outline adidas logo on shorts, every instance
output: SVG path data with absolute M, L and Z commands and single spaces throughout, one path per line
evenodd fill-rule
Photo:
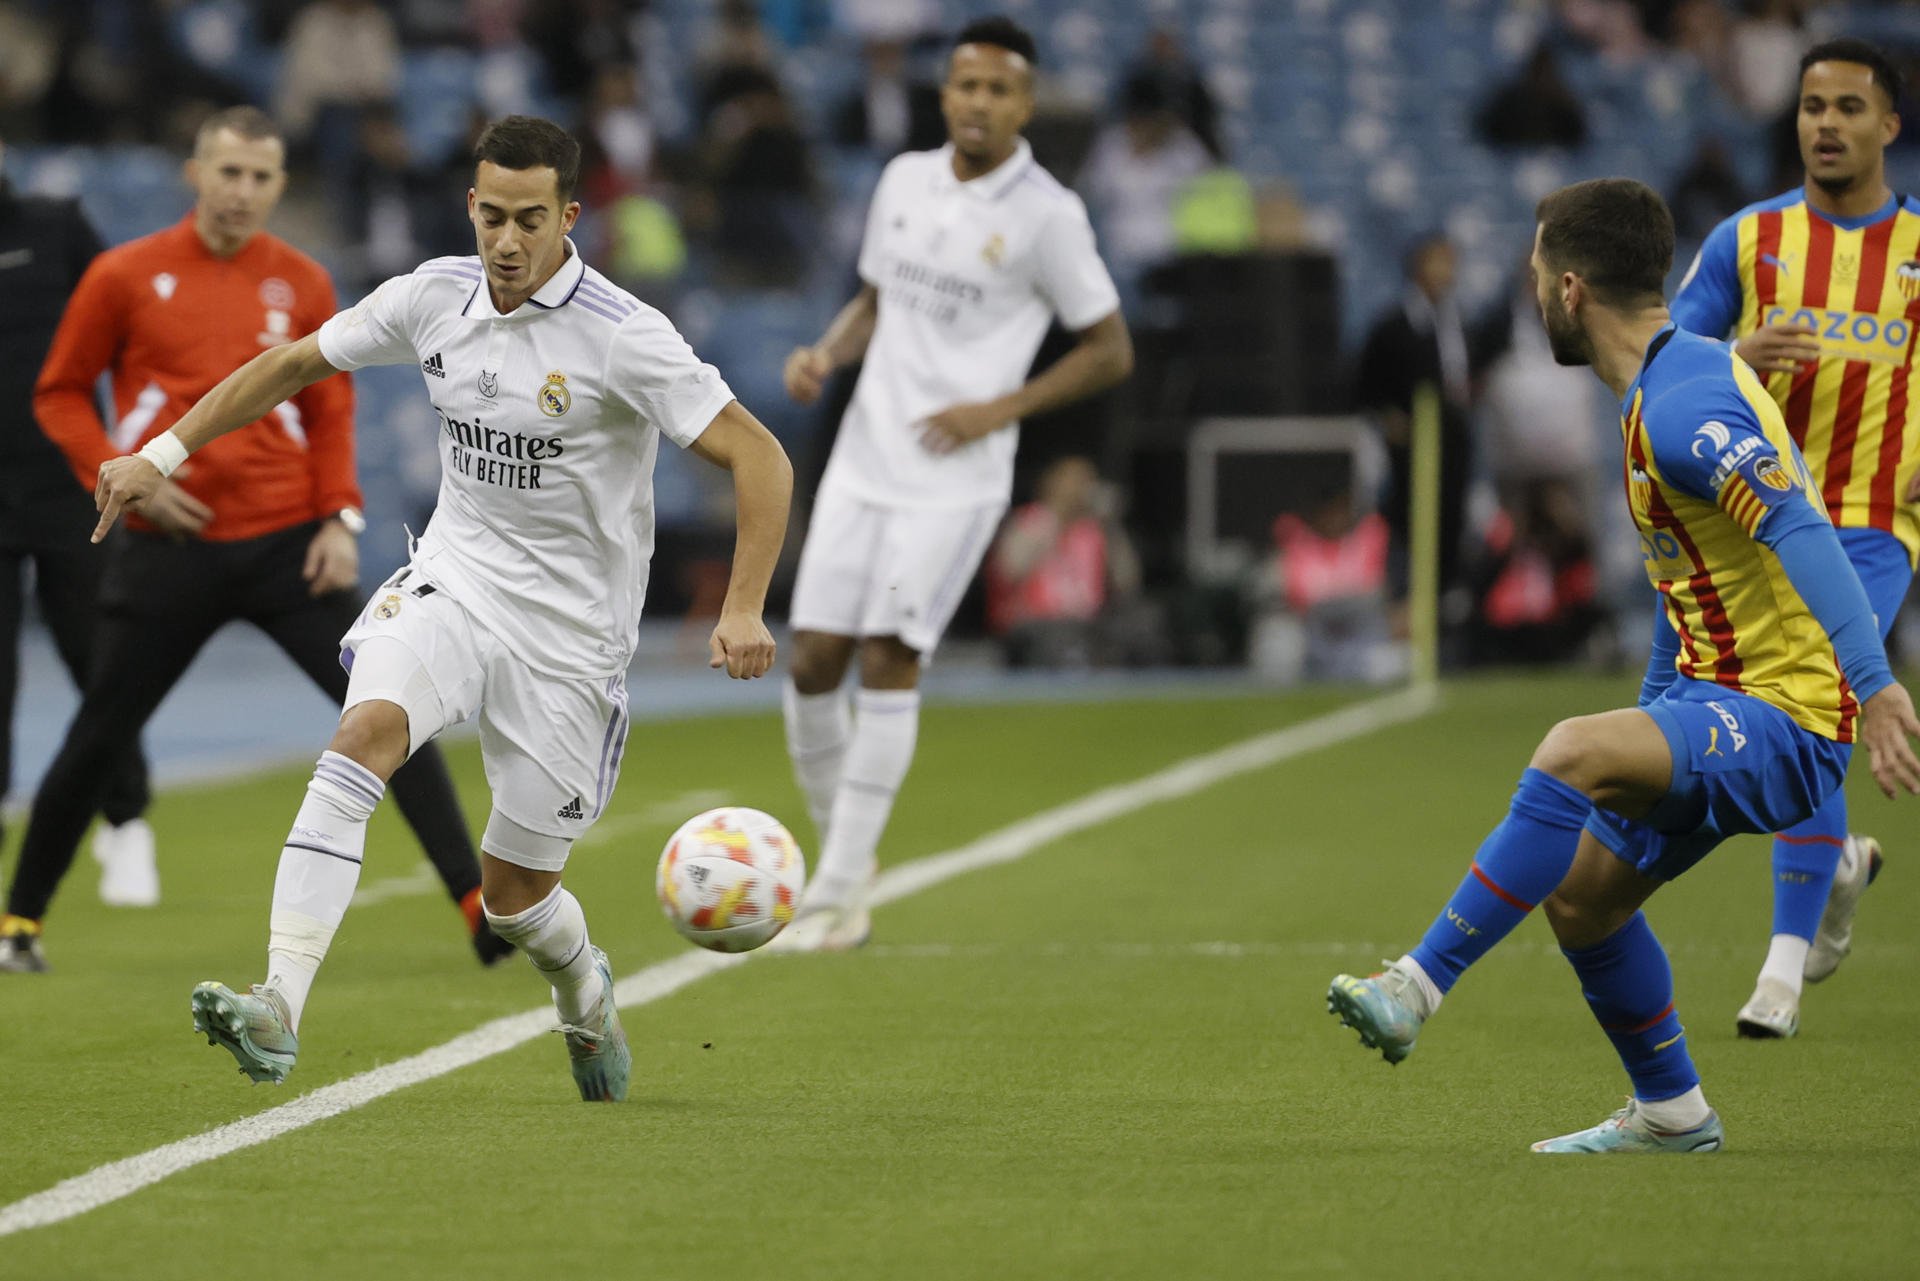
M 557 817 L 564 819 L 581 820 L 584 816 L 581 798 L 577 795 L 557 811 Z
M 423 361 L 421 367 L 424 373 L 444 379 L 446 375 L 444 369 L 441 353 L 437 352 Z

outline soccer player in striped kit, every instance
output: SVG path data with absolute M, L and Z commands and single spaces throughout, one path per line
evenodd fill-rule
M 1883 153 L 1899 132 L 1900 75 L 1887 58 L 1865 41 L 1842 39 L 1816 46 L 1802 60 L 1797 133 L 1807 178 L 1803 186 L 1735 213 L 1711 233 L 1673 301 L 1672 316 L 1683 328 L 1711 337 L 1735 336 L 1735 349 L 1763 378 L 1803 454 L 1885 638 L 1910 587 L 1920 536 L 1920 388 L 1911 387 L 1916 331 L 1920 329 L 1920 201 L 1889 190 Z M 1813 816 L 1774 837 L 1774 934 L 1754 992 L 1735 1020 L 1742 1037 L 1785 1038 L 1797 1033 L 1802 985 L 1831 975 L 1849 951 L 1855 908 L 1883 861 L 1877 840 L 1849 833 L 1845 792 L 1837 788 Z
M 1539 904 L 1634 1087 L 1628 1105 L 1594 1127 L 1533 1144 L 1544 1153 L 1691 1153 L 1719 1151 L 1725 1135 L 1688 1053 L 1667 959 L 1640 906 L 1733 833 L 1777 831 L 1807 819 L 1843 781 L 1854 742 L 1866 744 L 1882 791 L 1920 792 L 1920 762 L 1908 741 L 1920 728 L 1908 692 L 1893 679 L 1870 607 L 1780 411 L 1753 371 L 1722 344 L 1675 327 L 1662 292 L 1673 253 L 1673 220 L 1659 196 L 1639 182 L 1606 178 L 1565 187 L 1540 202 L 1532 266 L 1549 343 L 1560 364 L 1589 366 L 1621 400 L 1623 486 L 1658 602 L 1650 658 L 1638 706 L 1561 721 L 1545 736 L 1520 780 L 1506 817 L 1478 848 L 1468 873 L 1416 947 L 1377 976 L 1334 978 L 1327 1006 L 1392 1064 L 1410 1055 L 1424 1023 L 1463 974 Z

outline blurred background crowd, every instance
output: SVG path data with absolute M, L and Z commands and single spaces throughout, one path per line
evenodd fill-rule
M 989 639 L 1010 664 L 1250 664 L 1275 678 L 1392 679 L 1404 665 L 1405 475 L 1413 388 L 1424 381 L 1441 393 L 1442 651 L 1447 664 L 1640 661 L 1648 591 L 1617 491 L 1617 411 L 1591 376 L 1552 364 L 1524 270 L 1539 195 L 1582 176 L 1633 175 L 1667 193 L 1683 239 L 1676 275 L 1720 218 L 1801 181 L 1793 127 L 1797 58 L 1818 39 L 1846 33 L 1879 42 L 1920 85 L 1920 6 L 1799 0 L 930 0 L 0 0 L 0 130 L 8 179 L 22 190 L 76 196 L 109 243 L 165 227 L 190 204 L 177 170 L 207 112 L 246 101 L 270 110 L 292 140 L 293 182 L 274 229 L 329 266 L 345 301 L 429 256 L 473 251 L 463 205 L 469 140 L 484 120 L 514 111 L 548 115 L 577 130 L 587 150 L 577 242 L 590 261 L 668 314 L 790 450 L 808 495 L 852 384 L 804 409 L 780 390 L 784 354 L 815 337 L 848 292 L 868 195 L 889 156 L 944 140 L 937 94 L 948 36 L 965 18 L 1004 11 L 1034 30 L 1041 49 L 1040 108 L 1029 134 L 1041 163 L 1084 195 L 1137 340 L 1137 374 L 1116 394 L 1028 425 L 1014 509 L 955 632 Z M 361 469 L 372 521 L 362 565 L 374 580 L 403 559 L 403 521 L 419 529 L 437 486 L 436 432 L 410 369 L 358 374 Z M 730 540 L 727 488 L 696 461 L 664 451 L 658 479 L 661 530 L 650 615 L 664 618 L 717 608 Z M 1899 192 L 1920 184 L 1920 104 L 1909 95 L 1887 177 Z

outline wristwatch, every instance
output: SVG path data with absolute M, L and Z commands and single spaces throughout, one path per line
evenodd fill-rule
M 353 506 L 346 506 L 333 513 L 330 518 L 336 520 L 352 535 L 356 537 L 360 536 L 366 529 L 366 521 L 360 509 Z

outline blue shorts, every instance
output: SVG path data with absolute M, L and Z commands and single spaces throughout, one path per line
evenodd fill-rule
M 1836 531 L 1844 551 L 1860 578 L 1876 617 L 1879 633 L 1883 640 L 1887 637 L 1911 585 L 1913 572 L 1907 549 L 1891 534 L 1877 529 L 1843 528 Z
M 1585 829 L 1646 876 L 1672 881 L 1732 834 L 1782 831 L 1809 817 L 1845 777 L 1852 747 L 1806 731 L 1783 711 L 1759 699 L 1710 682 L 1681 677 L 1644 709 L 1663 730 L 1673 757 L 1673 780 L 1668 793 L 1643 820 L 1630 820 L 1596 806 Z

